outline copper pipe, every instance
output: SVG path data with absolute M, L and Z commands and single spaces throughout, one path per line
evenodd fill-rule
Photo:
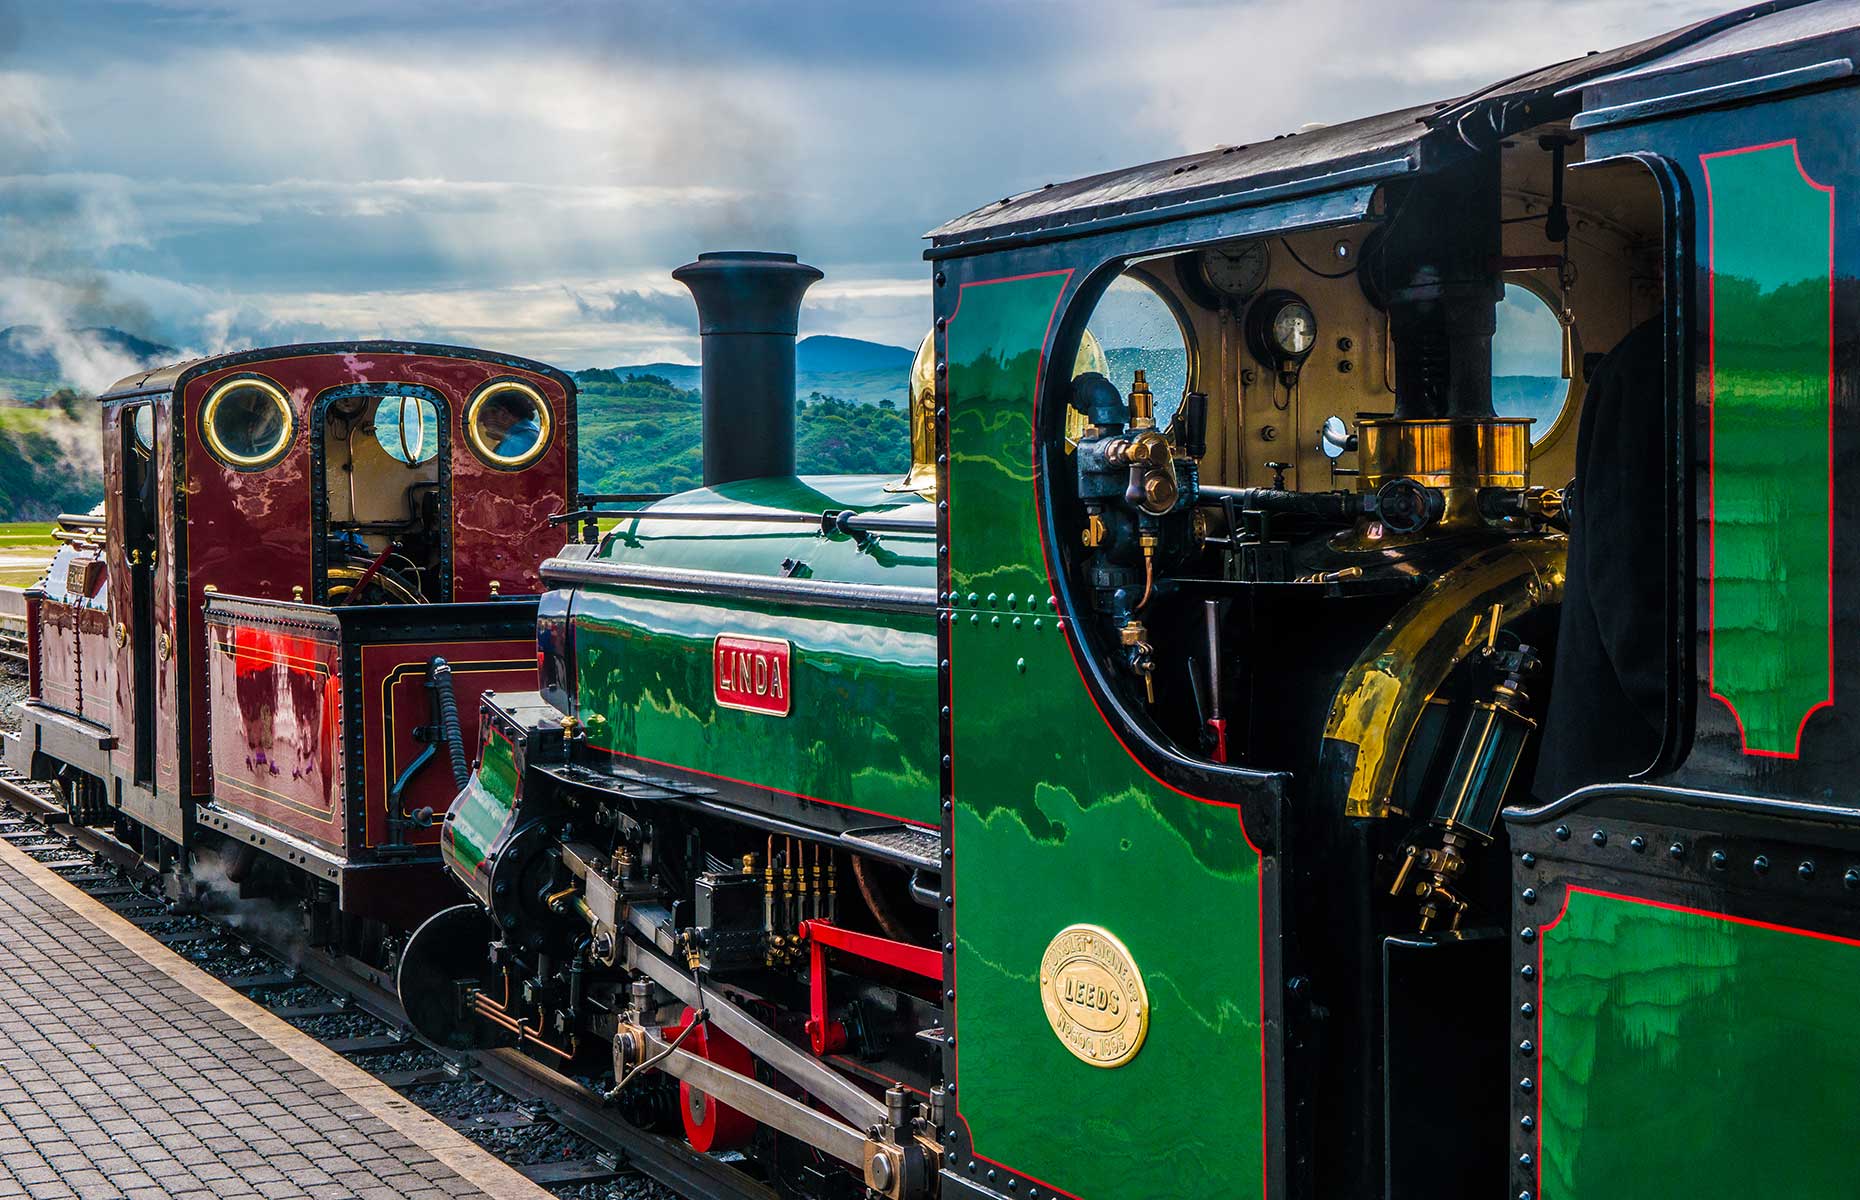
M 907 940 L 906 933 L 895 917 L 889 906 L 868 877 L 863 859 L 856 855 L 851 858 L 853 873 L 862 897 L 887 937 L 895 941 Z

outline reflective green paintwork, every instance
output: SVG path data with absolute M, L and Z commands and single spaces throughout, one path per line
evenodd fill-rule
M 1710 226 L 1711 531 L 1709 556 L 1712 692 L 1734 710 L 1750 754 L 1791 755 L 1799 751 L 1799 731 L 1813 711 L 1832 700 L 1830 607 L 1832 192 L 1801 172 L 1794 141 L 1767 147 L 1704 155 Z
M 761 786 L 868 814 L 930 825 L 938 824 L 935 617 L 751 602 L 729 596 L 677 595 L 632 588 L 582 586 L 573 605 L 580 715 L 587 723 L 588 747 Z M 844 535 L 824 536 L 806 526 L 729 522 L 626 521 L 606 537 L 594 561 L 935 589 L 934 538 L 929 534 L 883 534 L 863 548 Z M 655 508 L 756 508 L 817 514 L 825 510 L 898 509 L 921 516 L 930 507 L 915 495 L 886 492 L 889 476 L 750 480 L 680 495 Z M 785 640 L 791 644 L 792 712 L 783 717 L 728 708 L 715 703 L 713 639 L 728 634 Z
M 1038 541 L 1031 459 L 1031 415 L 1042 350 L 1066 276 L 966 285 L 948 328 L 951 576 L 960 597 L 951 628 L 956 978 L 957 1108 L 979 1155 L 1087 1200 L 1260 1195 L 1263 1163 L 1259 856 L 1247 842 L 1235 809 L 1186 797 L 1155 782 L 1126 753 L 1095 709 L 1057 626 Z M 1053 1034 L 1042 1011 L 1037 972 L 1050 939 L 1073 922 L 1102 925 L 1124 941 L 1146 981 L 1153 1008 L 1148 1040 L 1130 1064 L 1109 1070 L 1076 1060 Z
M 1689 1200 L 1852 1196 L 1860 1186 L 1860 1138 L 1854 1137 L 1855 1085 L 1860 1078 L 1860 1044 L 1851 1030 L 1855 981 L 1860 978 L 1860 945 L 1800 931 L 1763 926 L 1574 889 L 1562 917 L 1543 929 L 1541 1058 L 1542 1200 L 1615 1200 L 1622 1197 L 1685 1197 Z
M 512 744 L 497 730 L 489 730 L 483 741 L 479 766 L 447 815 L 441 836 L 442 856 L 451 870 L 488 904 L 489 900 L 488 879 L 482 867 L 509 824 L 520 783 Z

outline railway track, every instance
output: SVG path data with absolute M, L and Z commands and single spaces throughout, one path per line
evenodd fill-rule
M 351 959 L 268 936 L 263 924 L 235 925 L 227 918 L 176 906 L 160 894 L 161 876 L 133 849 L 101 830 L 69 826 L 56 799 L 19 780 L 0 775 L 0 838 L 18 846 L 173 950 L 362 1066 L 506 1161 L 533 1182 L 568 1200 L 778 1200 L 778 1193 L 727 1163 L 629 1124 L 603 1105 L 597 1091 L 511 1050 L 465 1053 L 440 1049 L 413 1035 L 387 976 Z

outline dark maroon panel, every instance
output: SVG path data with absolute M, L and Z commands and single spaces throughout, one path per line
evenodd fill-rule
M 206 720 L 204 589 L 210 585 L 225 594 L 289 600 L 294 586 L 312 596 L 310 439 L 309 414 L 318 397 L 332 388 L 374 383 L 414 383 L 437 390 L 448 403 L 452 477 L 454 600 L 475 600 L 489 597 L 494 579 L 506 595 L 540 590 L 539 562 L 561 548 L 564 538 L 546 519 L 566 506 L 571 423 L 565 389 L 547 376 L 475 359 L 369 352 L 316 354 L 233 365 L 201 375 L 186 385 L 184 398 L 187 505 L 186 537 L 188 644 L 195 649 L 191 708 L 198 728 Z M 282 461 L 260 472 L 237 472 L 209 456 L 199 430 L 199 413 L 207 393 L 222 380 L 237 374 L 262 374 L 290 395 L 296 415 L 295 441 Z M 536 387 L 552 405 L 553 430 L 549 447 L 538 462 L 522 472 L 500 472 L 483 465 L 468 448 L 462 425 L 465 403 L 481 384 L 499 377 L 520 379 Z M 205 738 L 194 738 L 191 775 L 196 793 L 210 792 L 211 768 Z
M 434 721 L 426 681 L 427 662 L 436 655 L 445 658 L 450 665 L 466 754 L 473 754 L 478 743 L 479 700 L 486 690 L 509 692 L 533 691 L 537 685 L 536 646 L 533 638 L 512 641 L 447 643 L 402 643 L 363 646 L 361 652 L 365 726 L 366 845 L 378 846 L 388 838 L 388 796 L 393 782 L 428 745 L 415 732 Z M 409 783 L 401 801 L 403 813 L 427 807 L 440 816 L 450 808 L 457 791 L 444 746 Z M 406 840 L 414 845 L 437 845 L 439 830 L 435 827 L 410 831 Z

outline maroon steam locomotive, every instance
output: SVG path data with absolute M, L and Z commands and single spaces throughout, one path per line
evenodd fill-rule
M 541 562 L 564 542 L 550 521 L 575 493 L 575 384 L 562 372 L 535 362 L 463 348 L 394 342 L 286 346 L 196 360 L 125 378 L 99 398 L 106 497 L 100 514 L 63 519 L 62 546 L 41 584 L 27 591 L 29 687 L 20 736 L 6 739 L 5 758 L 22 774 L 59 783 L 71 821 L 108 827 L 176 879 L 214 859 L 240 887 L 304 901 L 328 938 L 356 939 L 408 927 L 450 898 L 437 858 L 437 824 L 464 779 L 483 693 L 536 687 L 534 624 Z

